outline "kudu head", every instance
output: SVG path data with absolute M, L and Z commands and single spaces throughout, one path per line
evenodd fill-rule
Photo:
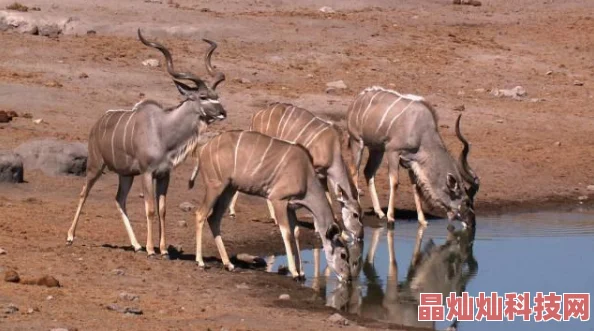
M 326 238 L 329 242 L 329 247 L 324 247 L 327 262 L 330 268 L 336 273 L 339 280 L 341 281 L 350 282 L 353 277 L 357 277 L 360 269 L 362 252 L 362 242 L 354 241 L 344 234 L 337 223 L 333 223 L 328 229 L 325 235 Z
M 219 101 L 218 95 L 215 91 L 218 84 L 225 80 L 225 75 L 221 72 L 215 72 L 211 64 L 211 56 L 217 46 L 215 42 L 206 39 L 202 39 L 211 45 L 205 56 L 205 62 L 206 68 L 209 74 L 215 78 L 210 88 L 204 81 L 194 74 L 187 72 L 175 72 L 172 57 L 168 49 L 161 44 L 146 40 L 142 35 L 140 29 L 138 29 L 138 36 L 140 40 L 144 45 L 158 49 L 165 56 L 168 73 L 174 78 L 174 82 L 178 90 L 185 98 L 185 102 L 189 102 L 195 111 L 205 122 L 209 124 L 217 120 L 221 120 L 225 119 L 227 115 L 225 110 Z M 179 80 L 186 80 L 195 84 L 195 86 L 190 86 L 183 83 Z
M 361 219 L 362 209 L 359 203 L 358 199 L 349 199 L 347 194 L 343 190 L 343 189 L 337 186 L 336 189 L 336 196 L 341 208 L 342 221 L 346 229 L 350 234 L 357 241 L 363 241 L 364 229 Z M 356 189 L 353 184 L 352 190 L 355 194 L 350 195 L 358 198 L 358 194 Z

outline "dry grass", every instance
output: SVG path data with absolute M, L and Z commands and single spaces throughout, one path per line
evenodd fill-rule
M 12 10 L 22 12 L 27 12 L 29 11 L 29 7 L 22 4 L 18 2 L 15 2 L 11 4 L 6 6 L 7 11 L 8 10 Z

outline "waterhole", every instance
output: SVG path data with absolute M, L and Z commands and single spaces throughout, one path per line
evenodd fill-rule
M 477 219 L 477 228 L 472 245 L 468 245 L 461 227 L 450 233 L 447 220 L 432 220 L 422 234 L 419 254 L 413 254 L 420 235 L 416 220 L 397 221 L 393 230 L 385 228 L 366 228 L 362 257 L 362 267 L 357 279 L 350 285 L 339 283 L 332 272 L 327 272 L 323 250 L 303 250 L 302 255 L 306 277 L 305 286 L 313 288 L 326 303 L 336 309 L 386 323 L 439 330 L 448 329 L 452 321 L 418 322 L 418 292 L 443 292 L 443 305 L 450 292 L 465 291 L 472 297 L 478 297 L 480 291 L 489 294 L 494 291 L 500 296 L 513 292 L 518 293 L 529 292 L 532 306 L 537 292 L 555 292 L 560 295 L 564 293 L 594 293 L 594 210 L 581 210 L 576 212 L 544 212 L 507 215 Z M 513 321 L 509 321 L 504 317 L 503 321 L 458 321 L 457 330 L 561 330 L 594 330 L 594 321 L 583 322 L 575 319 L 560 322 L 552 321 L 535 323 L 531 314 L 531 322 L 524 322 L 518 317 Z M 287 264 L 285 256 L 269 257 L 269 271 L 276 272 L 279 266 Z M 396 262 L 391 262 L 390 257 L 393 252 Z M 319 268 L 315 268 L 315 260 L 319 260 Z

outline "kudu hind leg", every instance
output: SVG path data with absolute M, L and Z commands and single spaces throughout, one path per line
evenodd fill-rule
M 214 205 L 212 213 L 208 218 L 208 222 L 221 258 L 223 263 L 227 270 L 231 271 L 234 269 L 234 265 L 231 263 L 226 250 L 223 243 L 220 231 L 221 222 L 225 212 L 229 206 L 230 203 L 236 191 L 230 187 L 227 187 L 219 197 Z
M 201 205 L 196 211 L 195 215 L 196 219 L 196 261 L 201 268 L 205 267 L 202 254 L 202 233 L 203 227 L 207 217 L 217 201 L 219 197 L 224 190 L 226 185 L 220 184 L 214 186 L 205 186 L 206 191 Z
M 93 170 L 88 168 L 86 176 L 85 183 L 79 196 L 79 201 L 77 209 L 72 223 L 67 235 L 67 243 L 69 246 L 73 242 L 76 229 L 80 216 L 83 207 L 85 203 L 90 191 L 98 179 L 100 178 L 105 167 L 105 165 L 97 167 Z M 91 162 L 91 160 L 88 161 Z
M 166 243 L 166 233 L 165 229 L 166 217 L 166 197 L 170 180 L 170 176 L 171 175 L 167 174 L 162 177 L 156 179 L 156 196 L 158 208 L 159 224 L 160 242 L 159 246 L 161 255 L 164 259 L 169 259 L 169 256 Z
M 295 247 L 296 251 L 296 264 L 298 268 L 299 277 L 304 279 L 305 275 L 301 254 L 300 243 L 299 245 L 300 227 L 296 224 L 298 224 L 298 220 L 296 215 L 296 211 L 293 209 L 288 209 L 289 226 L 294 236 Z
M 135 235 L 130 222 L 129 218 L 127 214 L 126 205 L 126 201 L 134 180 L 134 176 L 125 176 L 119 175 L 119 181 L 118 190 L 116 196 L 116 206 L 121 215 L 121 217 L 128 235 L 132 246 L 136 252 L 140 251 L 142 248 L 138 242 Z
M 375 176 L 380 166 L 383 159 L 384 151 L 380 150 L 375 150 L 369 149 L 369 154 L 366 166 L 365 165 L 364 173 L 369 189 L 372 201 L 374 211 L 378 218 L 382 219 L 385 217 L 385 213 L 381 209 L 378 196 L 375 185 Z

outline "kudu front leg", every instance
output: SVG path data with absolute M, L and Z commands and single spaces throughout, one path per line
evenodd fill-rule
M 377 217 L 383 219 L 386 215 L 382 210 L 380 205 L 378 196 L 375 185 L 375 176 L 380 166 L 383 159 L 384 151 L 382 150 L 375 150 L 369 149 L 369 155 L 366 166 L 364 170 L 365 177 L 368 184 L 373 206 L 374 211 Z
M 286 251 L 287 260 L 289 271 L 294 279 L 298 279 L 300 275 L 296 267 L 292 246 L 292 243 L 294 239 L 294 235 L 293 230 L 290 225 L 290 222 L 288 214 L 288 202 L 283 200 L 277 200 L 272 202 L 280 229 Z
M 160 240 L 159 246 L 161 255 L 163 259 L 169 259 L 168 249 L 166 243 L 166 233 L 165 229 L 166 217 L 166 196 L 168 191 L 168 187 L 170 180 L 170 175 L 166 174 L 156 180 L 156 196 L 158 208 Z
M 231 263 L 222 239 L 220 231 L 221 223 L 223 217 L 236 191 L 229 187 L 228 186 L 218 198 L 214 206 L 212 213 L 208 218 L 208 222 L 223 264 L 228 271 L 233 271 L 235 268 L 233 264 Z
M 387 215 L 388 222 L 391 223 L 395 222 L 395 197 L 397 189 L 398 189 L 400 156 L 397 152 L 390 152 L 388 156 L 388 167 L 390 190 L 389 197 L 389 201 Z
M 202 247 L 202 233 L 204 224 L 209 214 L 213 208 L 219 197 L 224 190 L 224 185 L 220 184 L 214 186 L 206 186 L 206 191 L 201 205 L 196 211 L 195 215 L 196 223 L 196 261 L 200 268 L 206 268 L 205 264 L 203 260 Z
M 419 224 L 426 227 L 428 224 L 425 218 L 425 217 L 424 213 L 422 209 L 422 205 L 420 189 L 416 183 L 413 172 L 409 170 L 409 175 L 411 180 L 412 188 L 416 209 L 418 216 L 418 220 Z
M 154 257 L 155 255 L 152 236 L 152 227 L 156 214 L 155 201 L 155 181 L 152 173 L 146 173 L 142 175 L 143 191 L 145 206 L 145 210 L 147 221 L 147 238 L 146 249 L 148 257 Z

